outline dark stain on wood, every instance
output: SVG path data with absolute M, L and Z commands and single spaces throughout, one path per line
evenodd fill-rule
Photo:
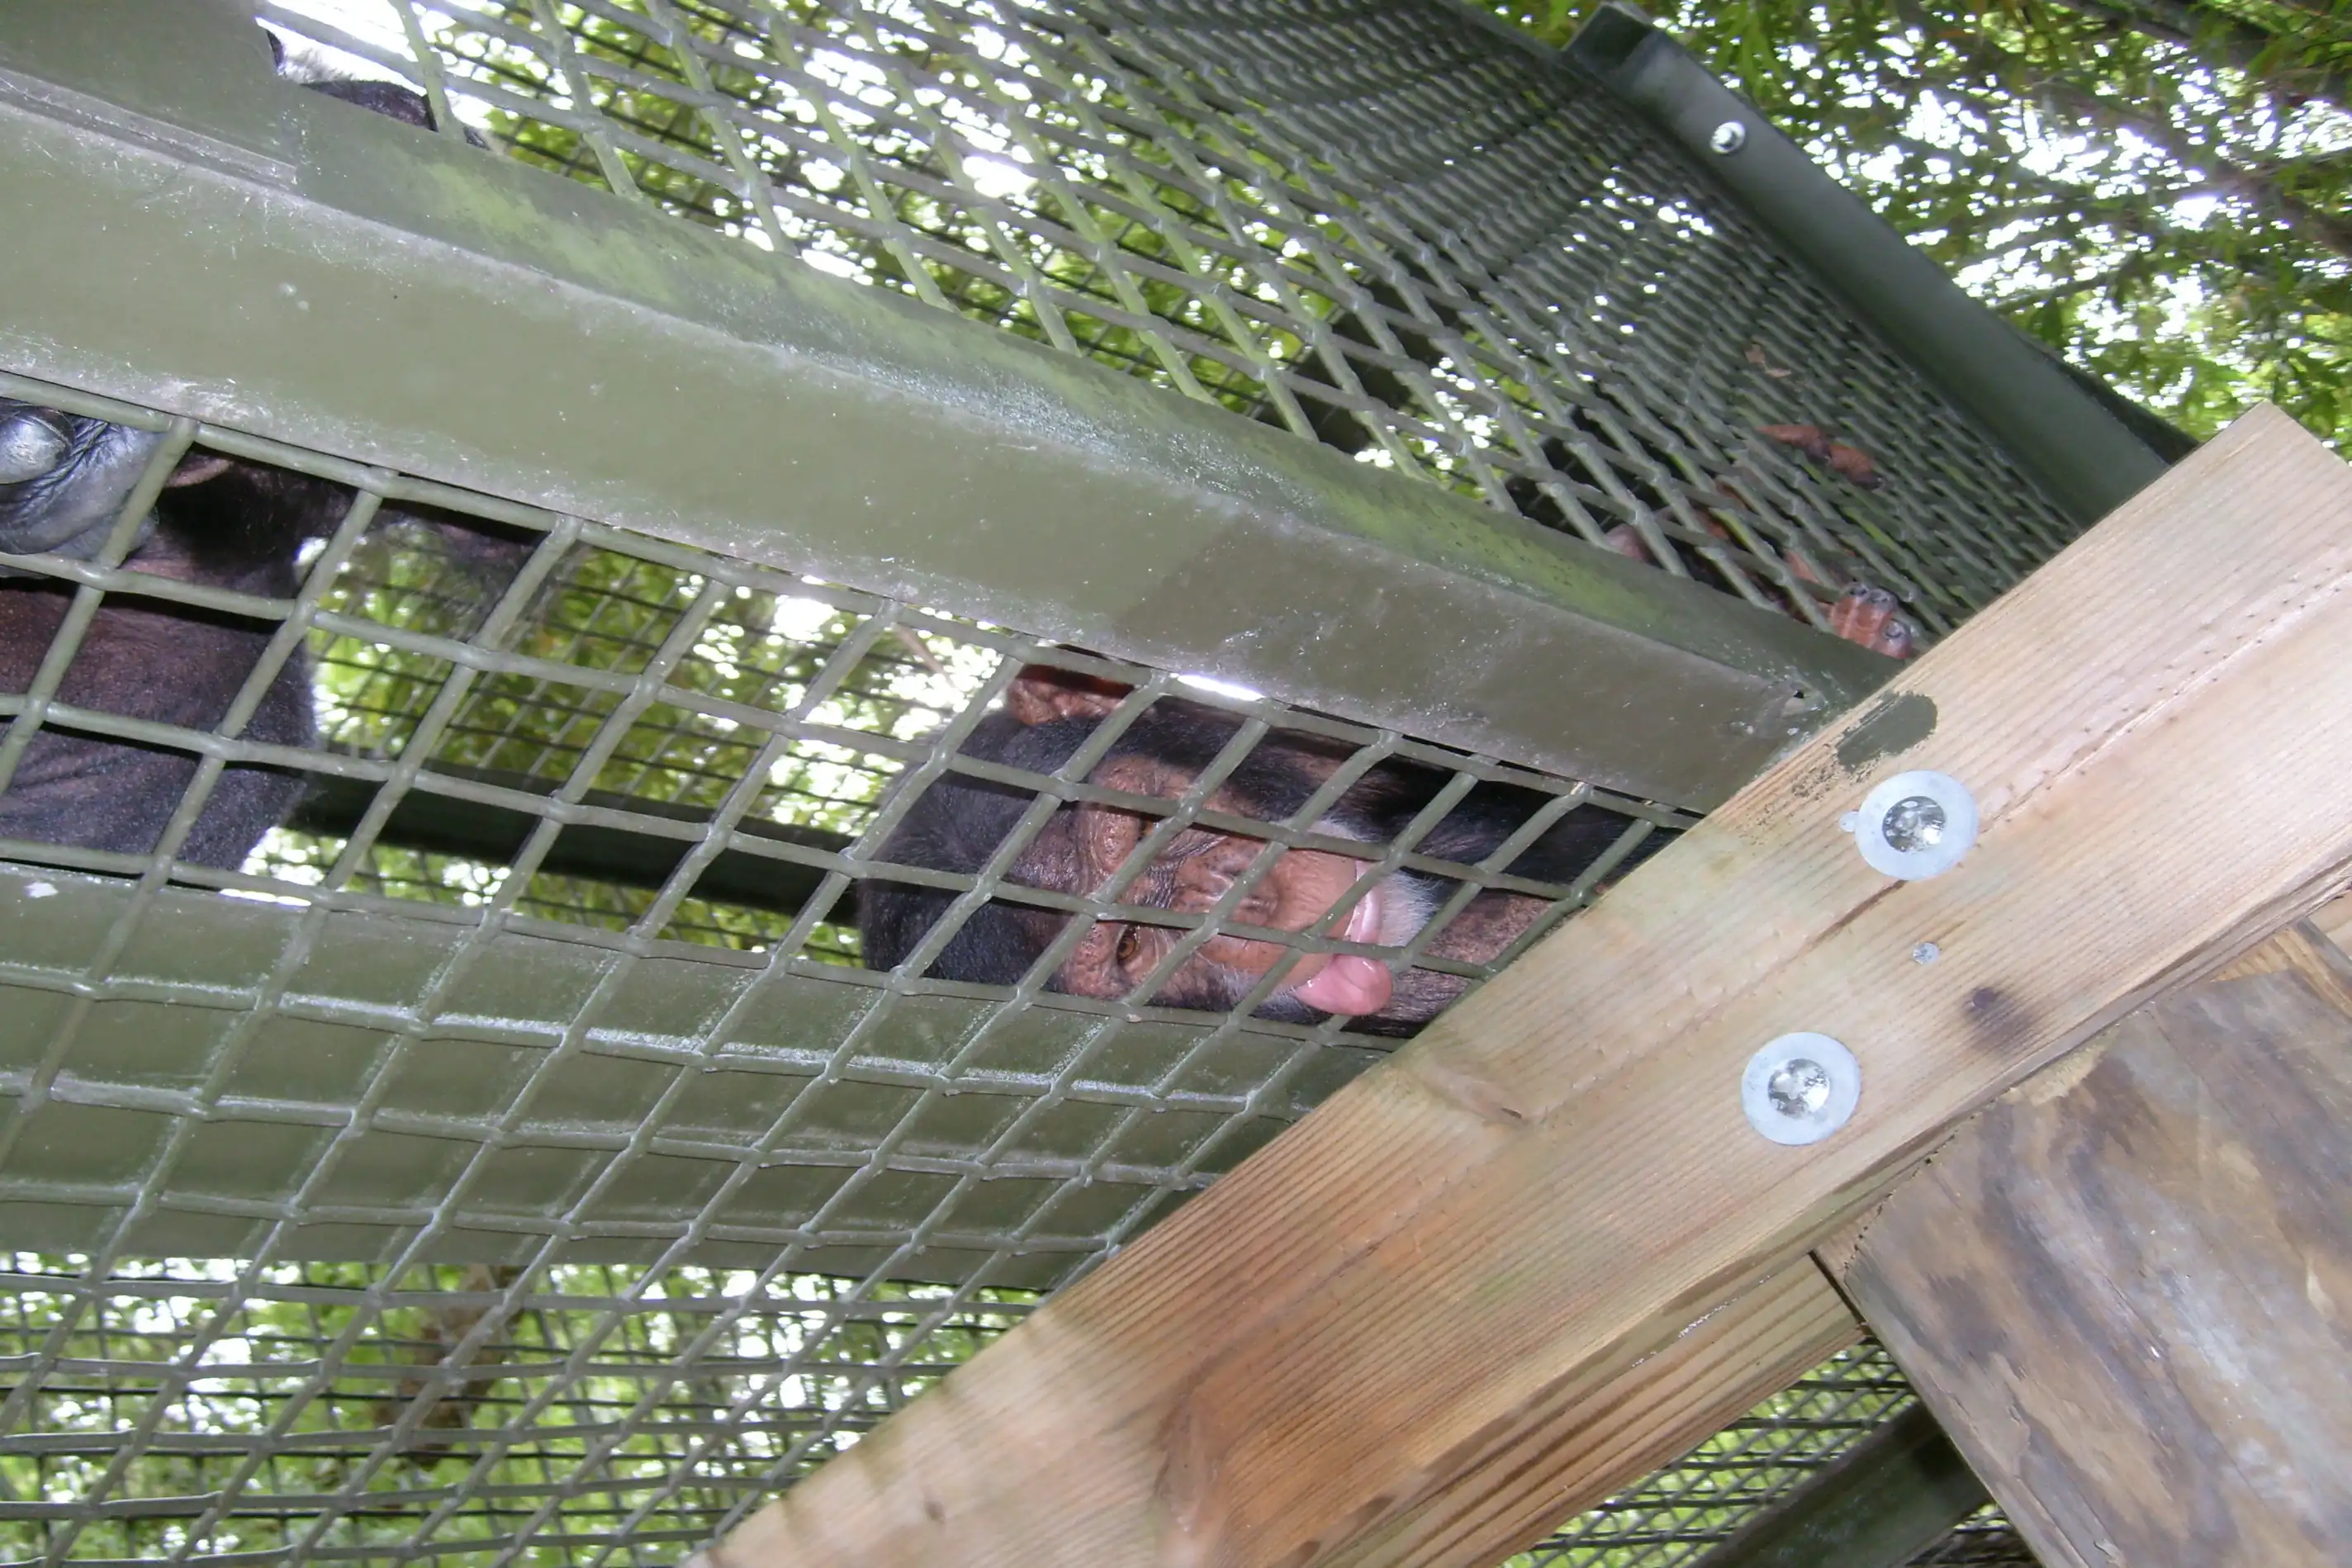
M 2205 984 L 2142 1009 L 2113 1028 L 2098 1065 L 2058 1096 L 2010 1095 L 1976 1119 L 1888 1202 L 1862 1238 L 1843 1283 L 2045 1563 L 2145 1568 L 2342 1563 L 2352 1551 L 2352 1017 L 2300 975 L 2285 972 Z M 1971 1019 L 2013 1011 L 1988 987 L 1968 999 Z
M 1969 991 L 1961 1007 L 1970 1040 L 1990 1053 L 2006 1053 L 2024 1045 L 2032 1036 L 2034 1019 L 2031 1010 L 2014 997 L 1994 985 L 1981 985 Z
M 1879 761 L 1918 745 L 1935 732 L 1938 716 L 1934 701 L 1923 694 L 1906 691 L 1884 697 L 1843 734 L 1835 747 L 1836 761 L 1850 776 L 1859 779 Z

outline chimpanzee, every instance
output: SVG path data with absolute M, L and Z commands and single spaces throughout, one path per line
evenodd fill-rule
M 1294 1023 L 1348 1014 L 1363 1033 L 1410 1036 L 1464 991 L 1463 978 L 1417 967 L 1398 976 L 1371 956 L 1343 954 L 1299 956 L 1256 1014 Z M 1009 686 L 1003 710 L 980 721 L 962 746 L 962 755 L 1045 775 L 1062 767 L 1126 695 L 1123 688 L 1044 666 L 1029 666 Z M 933 781 L 878 852 L 881 862 L 969 873 L 980 870 L 1031 803 L 1032 792 L 952 772 Z M 1162 698 L 1136 718 L 1087 776 L 1092 784 L 1175 800 L 1224 749 L 1242 722 L 1231 714 L 1192 701 Z M 1153 824 L 1141 814 L 1083 802 L 1060 808 L 1015 861 L 1006 881 L 1066 894 L 1098 889 Z M 1297 732 L 1275 731 L 1260 741 L 1208 800 L 1212 810 L 1269 823 L 1290 820 L 1351 754 L 1351 748 Z M 1261 852 L 1262 841 L 1195 825 L 1181 831 L 1118 900 L 1127 904 L 1205 914 Z M 930 977 L 985 983 L 1016 982 L 1063 930 L 1067 915 L 998 899 L 970 916 L 929 966 Z M 1359 879 L 1365 862 L 1331 851 L 1284 849 L 1224 923 L 1304 932 L 1332 913 Z M 1314 830 L 1329 837 L 1386 846 L 1433 800 L 1447 779 L 1437 769 L 1394 760 L 1375 764 L 1342 793 Z M 1053 990 L 1105 998 L 1127 998 L 1185 933 L 1140 922 L 1097 922 L 1051 979 Z M 1223 1011 L 1235 1005 L 1288 950 L 1275 943 L 1217 935 L 1203 944 L 1146 1000 L 1160 1006 Z M 1489 857 L 1546 802 L 1536 790 L 1482 781 L 1413 846 L 1419 855 L 1470 866 Z M 1401 869 L 1365 891 L 1330 937 L 1370 946 L 1402 946 L 1459 886 L 1448 879 Z M 956 895 L 947 891 L 876 879 L 861 883 L 858 916 L 866 963 L 893 968 L 910 954 Z M 1507 868 L 1510 875 L 1564 885 L 1591 867 L 1632 825 L 1628 819 L 1588 803 L 1568 810 Z M 1545 899 L 1490 889 L 1476 894 L 1431 942 L 1427 953 L 1471 964 L 1493 959 L 1547 910 Z M 1664 841 L 1654 832 L 1636 855 Z
M 293 593 L 302 543 L 331 532 L 350 506 L 352 491 L 325 480 L 194 451 L 178 465 L 138 529 L 124 565 L 138 573 L 275 598 Z M 58 690 L 59 701 L 89 710 L 209 731 L 222 720 L 269 639 L 271 625 L 112 591 L 99 607 Z M 0 551 L 93 559 L 164 436 L 0 398 Z M 54 716 L 32 737 L 0 798 L 0 836 L 133 854 L 151 852 L 197 768 L 194 754 L 62 728 Z M 233 868 L 286 815 L 301 789 L 299 776 L 258 767 L 227 768 L 178 853 L 189 862 Z M 27 692 L 73 601 L 68 584 L 25 570 L 0 568 L 0 694 Z M 308 661 L 299 650 L 279 670 L 240 736 L 250 741 L 300 747 L 315 737 Z M 415 125 L 433 123 L 425 99 L 394 84 L 328 78 L 301 85 Z
M 1386 320 L 1397 351 L 1386 350 L 1364 315 L 1343 308 L 1329 318 L 1329 348 L 1342 353 L 1362 394 L 1394 411 L 1412 414 L 1422 402 L 1392 366 L 1397 355 L 1433 371 L 1445 363 L 1447 352 L 1425 328 L 1400 288 L 1377 277 L 1361 282 L 1368 298 Z M 1916 632 L 1900 614 L 1897 595 L 1866 580 L 1861 562 L 1847 559 L 1832 563 L 1831 570 L 1847 580 L 1825 616 L 1831 632 L 1895 658 L 1916 652 Z M 1372 437 L 1350 403 L 1319 399 L 1316 388 L 1337 386 L 1337 378 L 1319 354 L 1306 354 L 1294 363 L 1293 391 L 1317 440 L 1351 455 L 1365 450 Z M 1874 461 L 1860 448 L 1808 423 L 1762 423 L 1756 434 L 1802 454 L 1836 478 L 1861 489 L 1878 490 L 1885 482 Z M 1505 492 L 1521 514 L 1549 528 L 1567 530 L 1568 517 L 1532 477 L 1515 473 L 1505 479 Z M 1654 565 L 1651 548 L 1633 528 L 1622 524 L 1606 530 L 1603 543 L 1620 554 Z M 1572 474 L 1584 467 L 1559 436 L 1549 436 L 1538 447 L 1546 467 Z M 1570 406 L 1566 417 L 1605 445 L 1614 442 L 1581 405 Z M 1464 335 L 1465 323 L 1439 298 L 1428 304 L 1443 330 Z M 1690 561 L 1697 575 L 1720 589 L 1729 586 L 1702 557 Z M 1792 551 L 1784 558 L 1794 573 L 1806 581 L 1824 580 Z M 1408 261 L 1402 267 L 1419 288 L 1434 295 L 1430 276 Z M 1788 374 L 1767 364 L 1760 348 L 1751 347 L 1748 357 L 1769 377 Z M 1702 509 L 1701 521 L 1711 533 L 1728 541 L 1729 530 Z M 1282 423 L 1270 404 L 1258 414 L 1265 423 Z M 1664 509 L 1660 497 L 1645 498 Z
M 142 525 L 126 566 L 140 573 L 277 598 L 293 593 L 300 543 L 331 528 L 349 503 L 350 492 L 320 480 L 212 455 L 190 454 Z M 57 694 L 62 702 L 90 710 L 207 731 L 221 721 L 270 636 L 269 625 L 114 591 L 99 607 Z M 151 852 L 198 766 L 194 754 L 59 728 L 53 718 L 29 741 L 0 800 L 0 836 L 131 853 Z M 0 550 L 21 554 L 45 550 L 85 561 L 96 554 L 162 436 L 1 399 L 0 402 Z M 232 867 L 287 813 L 301 788 L 295 774 L 235 766 L 224 772 L 179 853 L 193 862 Z M 0 572 L 0 692 L 26 692 L 73 601 L 70 587 L 51 578 Z M 251 741 L 303 747 L 313 738 L 308 664 L 299 653 L 286 662 L 241 734 Z
M 1461 977 L 1416 967 L 1398 976 L 1377 958 L 1346 954 L 1303 956 L 1288 967 L 1257 1016 L 1295 1022 L 1346 1014 L 1361 1033 L 1410 1036 L 1465 990 Z M 1009 686 L 1003 712 L 983 718 L 962 746 L 966 756 L 1047 775 L 1060 768 L 1120 700 L 1124 690 L 1034 665 Z M 1031 793 L 953 772 L 932 782 L 878 852 L 881 862 L 971 874 L 989 860 L 1030 803 Z M 1200 704 L 1161 699 L 1122 733 L 1088 777 L 1092 784 L 1177 800 L 1234 736 L 1238 720 Z M 1150 825 L 1142 815 L 1082 803 L 1059 809 L 1009 870 L 1008 882 L 1069 894 L 1101 888 Z M 929 977 L 1000 985 L 1018 982 L 1066 927 L 1068 915 L 997 899 L 973 913 L 929 965 Z M 1204 914 L 1260 853 L 1261 841 L 1245 836 L 1192 826 L 1180 833 L 1118 899 L 1126 904 Z M 1307 736 L 1277 733 L 1261 742 L 1211 800 L 1218 810 L 1273 823 L 1294 816 L 1348 756 Z M 1363 862 L 1332 852 L 1288 848 L 1278 856 L 1226 922 L 1303 933 L 1332 915 L 1358 881 Z M 1130 998 L 1183 934 L 1171 926 L 1098 920 L 1048 981 L 1056 991 L 1104 998 Z M 1219 936 L 1201 945 L 1146 1000 L 1160 1006 L 1223 1011 L 1237 1005 L 1288 952 L 1278 944 Z M 1388 761 L 1368 770 L 1317 826 L 1325 834 L 1379 845 L 1392 841 L 1444 784 L 1437 770 Z M 1415 846 L 1422 855 L 1470 865 L 1486 860 L 1528 823 L 1543 802 L 1538 792 L 1482 782 Z M 905 961 L 955 898 L 954 893 L 877 879 L 860 883 L 858 917 L 866 963 L 887 970 Z M 1458 883 L 1402 870 L 1362 894 L 1330 936 L 1370 946 L 1399 947 L 1413 939 Z M 1591 868 L 1622 836 L 1628 820 L 1589 804 L 1566 812 L 1507 868 L 1513 876 L 1566 884 Z M 1543 899 L 1490 889 L 1477 894 L 1424 949 L 1435 956 L 1474 963 L 1494 959 L 1546 911 Z M 1913 637 L 1892 592 L 1857 581 L 1832 605 L 1829 628 L 1845 639 L 1899 658 L 1912 651 Z M 1809 425 L 1762 426 L 1761 435 L 1802 451 L 1850 483 L 1875 488 L 1877 474 L 1867 455 Z M 1317 430 L 1344 450 L 1362 442 L 1352 417 Z M 1607 543 L 1635 559 L 1650 559 L 1633 529 L 1618 528 Z M 1667 841 L 1654 831 L 1612 870 L 1624 870 Z M 1546 503 L 1515 479 L 1513 497 L 1534 517 Z M 1373 392 L 1403 393 L 1393 376 Z

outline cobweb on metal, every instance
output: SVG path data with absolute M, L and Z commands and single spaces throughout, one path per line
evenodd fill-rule
M 269 0 L 260 14 L 334 66 L 389 75 L 431 94 L 453 136 L 469 126 L 499 150 L 863 283 L 903 292 L 1570 532 L 1819 624 L 1828 599 L 1856 579 L 1895 591 L 1927 637 L 1947 630 L 2050 555 L 2073 531 L 2032 485 L 1678 153 L 1565 64 L 1517 47 L 1438 0 L 596 0 L 576 5 L 506 0 Z M 1823 460 L 1831 437 L 1862 459 Z

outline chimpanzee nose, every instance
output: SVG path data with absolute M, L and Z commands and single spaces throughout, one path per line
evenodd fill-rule
M 61 419 L 47 410 L 26 408 L 0 415 L 0 485 L 19 484 L 48 473 L 65 460 L 71 444 Z

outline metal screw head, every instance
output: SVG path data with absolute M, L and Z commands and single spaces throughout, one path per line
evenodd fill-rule
M 1932 941 L 1921 941 L 1916 945 L 1912 951 L 1911 956 L 1915 963 L 1924 966 L 1936 962 L 1941 955 L 1939 946 Z
M 1784 1117 L 1809 1119 L 1817 1116 L 1827 1104 L 1831 1091 L 1830 1075 L 1825 1068 L 1810 1059 L 1801 1057 L 1784 1061 L 1773 1071 L 1767 1082 L 1767 1095 L 1774 1109 Z
M 1728 155 L 1738 152 L 1745 144 L 1748 138 L 1748 131 L 1744 124 L 1737 120 L 1726 120 L 1714 128 L 1709 137 L 1709 147 L 1719 155 Z
M 1859 1063 L 1843 1045 L 1827 1035 L 1808 1031 L 1780 1035 L 1753 1055 L 1741 1078 L 1742 1109 L 1754 1130 L 1777 1145 L 1800 1145 L 1821 1141 L 1845 1124 L 1858 1104 L 1860 1085 Z
M 1938 771 L 1915 770 L 1897 774 L 1880 782 L 1866 795 L 1858 811 L 1849 815 L 1857 847 L 1868 865 L 1885 874 L 1906 881 L 1928 879 L 1954 867 L 1973 845 L 1979 831 L 1979 817 L 1972 795 L 1958 780 Z
M 1890 846 L 1904 853 L 1931 847 L 1940 843 L 1948 815 L 1937 801 L 1927 796 L 1909 796 L 1898 801 L 1885 814 L 1880 831 Z

